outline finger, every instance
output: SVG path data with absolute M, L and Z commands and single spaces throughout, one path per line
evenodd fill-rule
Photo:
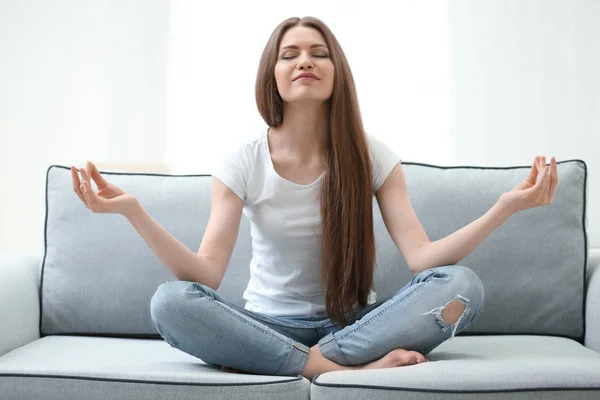
M 91 176 L 92 178 L 95 182 L 99 189 L 101 189 L 105 187 L 108 183 L 102 176 L 99 172 L 97 168 L 93 163 L 88 161 L 91 167 Z
M 542 167 L 538 172 L 536 184 L 535 183 L 534 189 L 536 189 L 543 184 L 544 180 L 544 171 Z M 540 165 L 538 165 L 538 168 L 540 168 Z
M 91 201 L 89 191 L 89 184 L 84 180 L 81 185 L 81 190 L 86 201 L 89 205 L 91 205 Z
M 547 182 L 549 181 L 549 166 L 547 166 L 543 168 L 540 173 L 540 181 L 542 186 Z
M 85 178 L 84 178 L 90 185 L 91 188 L 91 167 L 89 164 L 89 162 L 86 162 L 86 164 L 84 168 L 83 169 L 85 172 Z
M 85 196 L 84 188 L 84 184 L 85 182 L 89 182 L 89 177 L 88 179 L 87 174 L 85 168 L 80 168 L 79 171 L 82 177 L 81 180 L 80 188 L 82 193 L 83 193 L 87 203 L 88 203 L 88 207 L 90 205 L 88 200 L 87 197 L 88 196 Z
M 80 168 L 79 170 L 82 176 L 82 182 L 80 183 L 86 182 L 90 183 L 90 178 L 86 168 Z
M 548 200 L 549 191 L 552 181 L 551 170 L 551 166 L 547 166 L 545 172 L 545 177 L 546 181 L 545 186 L 544 184 L 545 190 L 546 200 Z
M 98 211 L 98 207 L 100 199 L 91 187 L 91 186 L 88 181 L 84 181 L 83 184 L 83 191 L 84 195 L 87 200 L 91 210 L 95 212 Z
M 558 181 L 558 175 L 556 159 L 552 156 L 551 163 L 551 168 L 550 183 L 549 192 L 548 197 L 549 195 L 549 200 L 551 201 L 553 197 L 557 187 Z
M 71 173 L 74 186 L 79 187 L 80 183 L 79 176 L 77 172 L 77 169 L 73 166 L 71 166 L 70 169 L 71 169 Z
M 550 169 L 548 166 L 543 169 L 542 174 L 542 179 L 541 177 L 540 182 L 539 193 L 541 202 L 544 203 L 547 201 L 550 182 L 550 177 L 548 173 Z
M 530 182 L 532 182 L 535 184 L 536 179 L 538 174 L 537 169 L 538 157 L 536 156 L 533 161 L 529 176 L 528 176 L 527 180 Z
M 538 180 L 535 185 L 527 190 L 530 194 L 532 199 L 536 201 L 537 203 L 541 203 L 545 201 L 548 192 L 548 188 L 546 185 L 548 180 L 546 174 L 547 176 L 547 169 L 543 169 L 538 176 Z
M 542 156 L 541 169 L 542 171 L 546 166 L 546 157 L 544 156 Z
M 86 181 L 83 181 L 80 186 L 80 189 L 82 194 L 87 208 L 93 211 L 92 205 L 90 200 L 88 192 L 86 188 L 88 185 Z
M 545 176 L 541 175 L 545 172 L 548 173 L 545 170 L 546 165 L 545 156 L 541 156 L 539 157 L 538 172 L 538 178 L 542 178 Z M 539 181 L 542 181 L 542 179 L 539 179 Z
M 537 184 L 541 180 L 543 167 L 542 166 L 542 156 L 538 156 L 537 159 L 537 163 L 536 167 L 537 171 L 536 182 Z
M 80 172 L 82 176 L 82 180 L 81 184 L 82 192 L 85 196 L 85 192 L 83 190 L 84 187 L 87 182 L 87 186 L 93 191 L 90 180 L 90 177 L 87 171 L 87 168 L 82 168 L 81 167 Z
M 74 166 L 71 166 L 71 172 L 73 184 L 73 190 L 84 204 L 87 208 L 89 206 L 88 205 L 81 191 L 80 184 L 81 186 L 81 184 L 77 170 Z
M 540 173 L 544 172 L 546 165 L 546 158 L 545 156 L 541 156 L 540 159 L 540 164 L 539 173 L 542 174 Z

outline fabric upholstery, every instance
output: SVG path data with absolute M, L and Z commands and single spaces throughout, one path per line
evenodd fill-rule
M 171 400 L 210 399 L 220 400 L 238 398 L 262 400 L 274 399 L 295 400 L 308 400 L 310 381 L 302 377 L 284 377 L 226 373 L 170 346 L 161 340 L 63 336 L 48 336 L 13 351 L 0 358 L 0 398 L 15 400 L 42 399 L 46 400 L 115 399 L 167 399 Z
M 489 336 L 458 336 L 443 343 L 428 355 L 429 363 L 385 369 L 328 372 L 313 378 L 311 389 L 311 400 L 341 400 L 362 398 L 391 399 L 526 399 L 600 399 L 600 354 L 585 347 L 571 339 L 555 337 L 519 335 Z
M 0 356 L 12 350 L 40 338 L 39 327 L 39 273 L 41 262 L 41 256 L 36 254 L 16 253 L 3 253 L 0 258 Z
M 586 301 L 586 319 L 585 346 L 594 350 L 600 353 L 600 249 L 592 249 L 589 253 Z

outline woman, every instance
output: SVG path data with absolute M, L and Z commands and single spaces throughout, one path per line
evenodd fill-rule
M 233 149 L 213 176 L 210 218 L 197 254 L 192 252 L 152 219 L 136 199 L 105 180 L 91 162 L 81 169 L 82 181 L 72 166 L 74 189 L 86 206 L 95 212 L 123 213 L 178 280 L 161 284 L 151 300 L 151 317 L 159 333 L 170 345 L 230 372 L 312 377 L 333 370 L 388 368 L 428 362 L 423 356 L 473 322 L 483 306 L 483 284 L 471 269 L 456 265 L 432 266 L 432 255 L 422 251 L 429 242 L 408 201 L 401 161 L 385 144 L 364 132 L 351 71 L 338 41 L 324 23 L 312 17 L 286 19 L 274 30 L 262 54 L 256 85 L 257 108 L 268 126 L 257 139 Z M 376 195 L 387 228 L 415 276 L 391 298 L 377 303 L 372 290 L 375 255 L 372 207 L 372 197 Z M 247 300 L 244 308 L 231 304 L 217 292 L 235 245 L 242 211 L 252 222 L 253 258 L 250 267 L 252 276 L 243 297 Z M 546 177 L 534 186 L 538 170 L 542 170 L 541 158 L 536 158 L 529 179 L 501 198 L 505 217 L 532 204 L 521 189 L 554 192 Z M 94 194 L 89 181 L 93 178 L 100 190 Z

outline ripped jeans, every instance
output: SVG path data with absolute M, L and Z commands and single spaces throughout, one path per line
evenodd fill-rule
M 346 366 L 364 364 L 378 359 L 397 348 L 416 351 L 425 355 L 473 322 L 482 309 L 484 298 L 484 289 L 481 280 L 471 269 L 456 264 L 428 269 L 417 274 L 390 298 L 356 310 L 356 320 L 343 328 L 329 319 L 325 313 L 306 315 L 275 317 L 247 310 L 230 303 L 214 290 L 197 282 L 172 281 L 161 284 L 152 298 L 150 305 L 152 320 L 159 333 L 171 346 L 199 358 L 207 364 L 222 365 L 252 374 L 297 376 L 302 373 L 309 354 L 309 348 L 318 343 L 322 355 L 335 363 Z M 464 310 L 453 324 L 448 324 L 442 316 L 443 307 L 456 300 L 464 305 Z

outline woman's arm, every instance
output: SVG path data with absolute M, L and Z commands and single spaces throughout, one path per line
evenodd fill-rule
M 215 268 L 211 268 L 207 259 L 200 254 L 195 253 L 183 244 L 151 217 L 147 211 L 138 203 L 133 212 L 125 215 L 135 229 L 147 243 L 152 250 L 160 260 L 175 276 L 179 280 L 184 280 L 194 282 L 199 282 L 216 290 L 219 285 L 220 281 L 215 274 Z
M 209 219 L 197 254 L 186 247 L 155 221 L 137 201 L 131 211 L 125 215 L 133 226 L 163 263 L 179 280 L 183 280 L 201 283 L 215 290 L 219 287 L 228 265 L 237 240 L 244 203 L 242 199 L 217 178 L 213 178 L 211 192 L 211 210 Z

